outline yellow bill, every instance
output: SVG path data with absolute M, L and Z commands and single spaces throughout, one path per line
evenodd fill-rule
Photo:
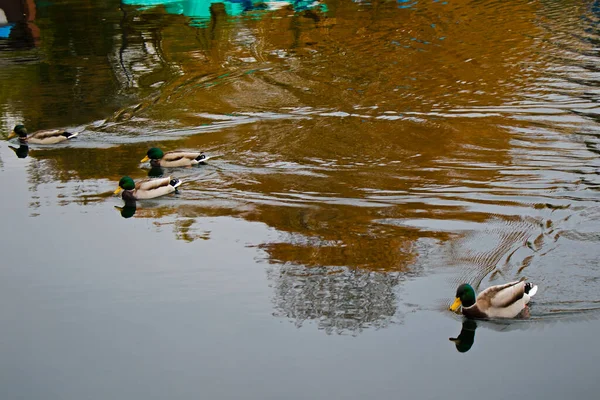
M 12 132 L 11 132 L 7 138 L 7 140 L 13 139 L 12 138 L 17 136 L 17 135 L 14 131 Z
M 460 298 L 457 297 L 453 303 L 450 307 L 451 312 L 452 311 L 456 311 L 462 303 L 461 302 Z
M 118 195 L 123 189 L 121 187 L 117 187 L 117 188 L 114 192 L 115 195 Z
M 146 156 L 139 162 L 146 162 L 150 160 L 148 156 Z

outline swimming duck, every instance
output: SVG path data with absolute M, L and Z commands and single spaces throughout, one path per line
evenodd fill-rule
M 206 156 L 201 152 L 172 151 L 165 153 L 160 148 L 150 148 L 147 153 L 147 155 L 139 162 L 145 162 L 150 161 L 151 167 L 184 167 L 196 165 L 204 162 L 211 158 Z
M 474 289 L 468 284 L 464 283 L 459 286 L 456 293 L 456 298 L 453 304 L 451 305 L 450 310 L 455 311 L 462 305 L 462 314 L 469 318 L 513 318 L 517 316 L 525 309 L 531 298 L 537 291 L 537 286 L 530 283 L 526 283 L 523 279 L 502 285 L 497 285 L 487 288 L 476 297 Z
M 17 136 L 19 137 L 19 141 L 23 143 L 42 144 L 55 144 L 76 137 L 79 132 L 72 133 L 59 129 L 37 131 L 28 135 L 25 125 L 16 125 L 13 130 L 8 136 L 7 140 Z
M 137 200 L 156 198 L 176 191 L 176 188 L 182 184 L 181 180 L 174 178 L 168 177 L 156 179 L 146 179 L 134 183 L 133 179 L 127 176 L 125 176 L 120 179 L 118 188 L 114 192 L 115 196 L 123 190 L 122 197 L 127 203 Z

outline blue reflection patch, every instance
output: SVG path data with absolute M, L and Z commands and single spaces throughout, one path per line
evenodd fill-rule
M 10 24 L 6 25 L 0 26 L 0 38 L 8 38 L 12 29 L 14 25 L 15 24 Z
M 202 27 L 206 21 L 210 19 L 211 15 L 210 8 L 213 3 L 220 3 L 224 4 L 226 14 L 233 16 L 238 16 L 247 11 L 271 9 L 281 8 L 285 4 L 293 5 L 295 12 L 317 7 L 323 12 L 327 12 L 327 6 L 321 3 L 317 0 L 122 0 L 124 4 L 137 6 L 143 9 L 161 5 L 164 6 L 167 13 L 187 16 L 193 20 L 189 23 L 193 26 Z

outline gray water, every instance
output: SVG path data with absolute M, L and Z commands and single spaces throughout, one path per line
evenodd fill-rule
M 0 143 L 0 239 L 0 399 L 235 399 L 492 398 L 596 399 L 600 384 L 597 379 L 599 317 L 600 135 L 598 112 L 598 3 L 593 1 L 304 2 L 104 1 L 65 1 L 29 3 L 28 18 L 0 27 L 0 132 L 5 138 L 17 122 L 33 130 L 65 126 L 81 133 L 76 140 L 53 146 L 30 146 L 26 153 L 13 141 Z M 523 277 L 539 285 L 528 320 L 476 322 L 475 326 L 447 310 L 459 282 L 470 282 L 477 289 Z M 138 162 L 149 148 L 201 150 L 218 157 L 202 166 L 164 171 L 185 181 L 178 194 L 139 203 L 132 215 L 112 193 L 122 175 L 143 179 L 150 171 Z

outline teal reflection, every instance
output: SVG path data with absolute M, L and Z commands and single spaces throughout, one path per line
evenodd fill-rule
M 224 5 L 226 14 L 233 16 L 238 16 L 247 11 L 271 9 L 278 9 L 288 5 L 292 6 L 296 12 L 317 7 L 321 8 L 322 11 L 327 11 L 326 6 L 317 0 L 122 0 L 123 4 L 148 8 L 161 5 L 164 6 L 167 13 L 187 16 L 192 19 L 191 25 L 203 25 L 204 21 L 210 19 L 211 15 L 210 7 L 214 3 L 220 3 Z

